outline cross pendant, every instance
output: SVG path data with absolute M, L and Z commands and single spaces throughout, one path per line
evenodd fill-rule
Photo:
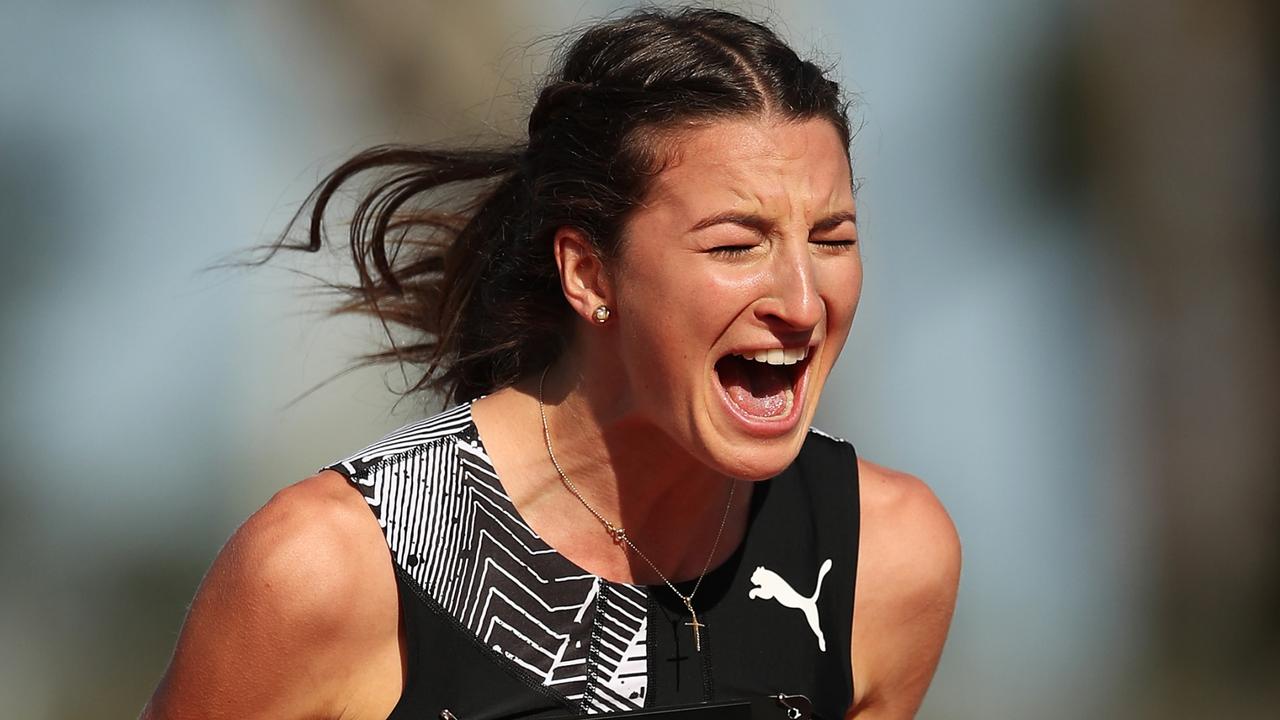
M 692 606 L 691 601 L 685 599 L 685 604 L 691 616 L 691 621 L 684 624 L 693 628 L 695 644 L 695 650 L 701 652 L 700 637 L 700 629 L 707 626 L 698 621 L 696 613 Z

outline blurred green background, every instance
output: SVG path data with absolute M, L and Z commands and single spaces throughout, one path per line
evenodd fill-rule
M 772 22 L 803 52 L 820 57 L 858 98 L 855 147 L 867 285 L 851 341 L 824 398 L 820 426 L 852 439 L 864 456 L 923 476 L 951 510 L 965 545 L 965 571 L 952 636 L 921 718 L 1274 718 L 1280 708 L 1280 341 L 1280 252 L 1276 244 L 1275 4 L 1259 0 L 940 1 L 719 3 Z M 558 35 L 622 7 L 610 2 L 75 2 L 0 3 L 0 229 L 4 249 L 0 349 L 0 718 L 133 717 L 158 681 L 199 578 L 234 527 L 278 489 L 436 406 L 417 398 L 395 404 L 396 372 L 353 372 L 292 403 L 377 340 L 364 323 L 321 319 L 327 300 L 284 269 L 204 271 L 230 253 L 274 237 L 317 179 L 350 153 L 375 142 L 514 137 Z M 341 257 L 308 259 L 306 269 L 333 272 Z

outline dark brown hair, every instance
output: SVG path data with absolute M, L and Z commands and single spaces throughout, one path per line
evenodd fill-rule
M 604 259 L 615 257 L 626 214 L 642 199 L 648 180 L 662 166 L 662 132 L 725 117 L 766 114 L 789 120 L 823 118 L 833 123 L 847 148 L 850 134 L 846 105 L 838 87 L 817 65 L 801 59 L 766 26 L 727 12 L 687 9 L 639 12 L 591 26 L 562 53 L 528 118 L 528 143 L 499 150 L 436 149 L 396 145 L 371 148 L 346 161 L 319 184 L 295 219 L 308 218 L 308 242 L 294 247 L 315 251 L 323 247 L 326 213 L 337 192 L 364 172 L 380 173 L 377 182 L 357 201 L 348 237 L 359 279 L 340 288 L 347 296 L 335 312 L 371 314 L 381 322 L 391 342 L 388 349 L 366 356 L 365 362 L 399 361 L 421 372 L 406 392 L 433 390 L 458 403 L 508 385 L 553 363 L 569 339 L 575 318 L 562 294 L 551 246 L 555 231 L 564 225 L 581 229 Z

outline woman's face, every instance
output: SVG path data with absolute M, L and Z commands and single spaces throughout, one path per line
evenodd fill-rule
M 654 179 L 643 204 L 632 213 L 624 232 L 622 250 L 612 273 L 617 317 L 618 365 L 626 377 L 633 407 L 707 465 L 744 480 L 773 477 L 795 459 L 814 415 L 822 387 L 846 339 L 861 290 L 861 269 L 849 164 L 837 130 L 826 120 L 791 122 L 746 118 L 720 121 L 677 136 L 671 161 Z

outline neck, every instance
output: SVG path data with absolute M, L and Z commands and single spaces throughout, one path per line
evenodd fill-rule
M 629 582 L 662 583 L 646 563 L 623 545 L 612 543 L 601 521 L 586 508 L 588 504 L 606 520 L 623 528 L 632 541 L 672 582 L 698 577 L 705 568 L 723 520 L 724 531 L 711 563 L 714 567 L 731 553 L 742 536 L 750 494 L 738 487 L 726 521 L 725 514 L 732 480 L 699 462 L 662 430 L 636 415 L 617 382 L 587 377 L 569 361 L 549 369 L 543 382 L 536 376 L 476 403 L 476 418 L 504 485 L 524 518 L 550 544 L 575 563 L 599 576 Z M 544 412 L 555 458 L 582 498 L 575 497 L 551 463 L 541 425 Z

